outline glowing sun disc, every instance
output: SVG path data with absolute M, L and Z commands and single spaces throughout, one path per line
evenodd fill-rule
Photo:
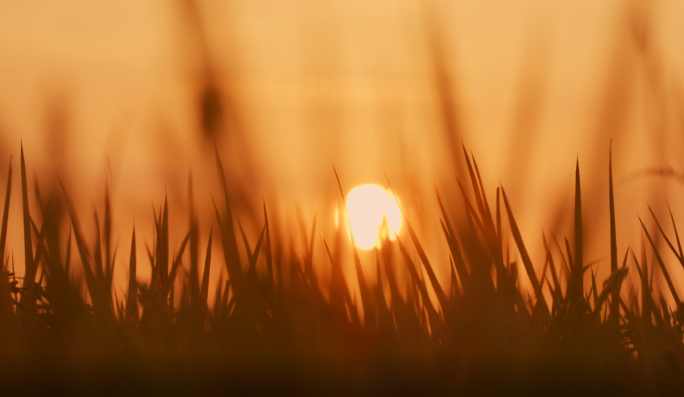
M 400 210 L 396 199 L 391 192 L 378 185 L 372 184 L 366 184 L 355 187 L 347 195 L 347 207 L 355 242 L 360 249 L 371 249 L 380 243 L 380 239 L 389 237 L 393 241 L 395 234 L 399 234 L 402 224 L 402 219 Z

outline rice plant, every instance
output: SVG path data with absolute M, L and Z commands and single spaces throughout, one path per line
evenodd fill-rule
M 650 230 L 642 223 L 645 249 L 618 252 L 611 162 L 608 166 L 610 229 L 610 276 L 600 281 L 583 256 L 584 226 L 579 162 L 575 174 L 574 234 L 569 238 L 544 235 L 545 263 L 533 263 L 503 186 L 488 196 L 474 157 L 463 148 L 468 180 L 457 180 L 465 206 L 443 200 L 436 188 L 434 203 L 441 210 L 440 222 L 449 255 L 449 263 L 431 261 L 403 207 L 403 222 L 408 233 L 395 239 L 385 238 L 375 250 L 376 263 L 362 263 L 353 238 L 348 243 L 342 226 L 334 236 L 319 236 L 315 221 L 303 231 L 305 250 L 286 244 L 272 226 L 264 203 L 260 234 L 248 237 L 232 209 L 221 158 L 215 154 L 223 196 L 214 202 L 216 230 L 202 230 L 209 235 L 207 246 L 200 246 L 199 229 L 192 205 L 182 242 L 174 250 L 170 243 L 169 202 L 154 212 L 155 231 L 150 241 L 132 231 L 120 248 L 113 246 L 111 204 L 107 193 L 102 214 L 95 214 L 95 236 L 85 235 L 80 219 L 83 215 L 73 206 L 66 187 L 45 201 L 39 197 L 41 225 L 29 210 L 29 186 L 23 149 L 19 160 L 23 218 L 8 220 L 13 171 L 9 166 L 0 240 L 3 257 L 3 279 L 0 283 L 0 359 L 4 389 L 25 393 L 66 391 L 72 394 L 190 393 L 254 394 L 268 392 L 307 394 L 490 394 L 500 392 L 531 395 L 644 395 L 671 394 L 684 392 L 684 309 L 657 242 L 661 237 L 684 268 L 684 254 L 673 216 L 670 233 L 651 212 L 658 229 Z M 6 248 L 9 221 L 23 223 L 25 270 L 21 275 L 14 271 L 15 252 Z M 149 284 L 137 281 L 137 252 L 144 248 L 152 270 Z M 115 267 L 127 266 L 129 275 L 123 295 L 113 287 Z M 357 279 L 345 278 L 343 249 L 352 255 Z M 450 283 L 439 283 L 436 269 L 450 269 Z M 315 261 L 314 249 L 326 251 L 326 263 Z M 217 288 L 210 292 L 210 277 L 223 274 Z M 212 257 L 212 244 L 220 244 L 223 258 Z M 343 178 L 333 171 L 344 204 Z M 666 282 L 662 289 L 653 278 L 657 270 Z M 637 273 L 639 283 L 630 285 L 627 273 Z M 520 283 L 521 272 L 530 280 L 530 289 Z M 463 223 L 451 221 L 452 213 L 462 214 Z M 329 267 L 330 279 L 318 276 L 324 267 Z M 397 271 L 407 275 L 407 286 L 402 283 Z M 357 285 L 360 301 L 350 292 Z

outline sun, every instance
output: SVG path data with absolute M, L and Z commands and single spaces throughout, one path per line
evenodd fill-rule
M 347 208 L 355 242 L 358 247 L 367 250 L 379 245 L 383 238 L 395 239 L 395 234 L 399 234 L 402 224 L 402 218 L 396 197 L 389 191 L 378 185 L 372 184 L 366 184 L 355 187 L 347 195 Z M 347 230 L 349 235 L 349 227 L 347 223 Z

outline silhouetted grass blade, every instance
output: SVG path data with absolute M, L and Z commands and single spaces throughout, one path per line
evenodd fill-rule
M 550 318 L 550 313 L 542 293 L 541 286 L 538 280 L 533 266 L 514 217 L 511 210 L 505 190 L 501 188 L 503 198 L 510 225 L 511 231 L 521 256 L 524 265 L 538 301 L 542 304 L 542 308 L 544 316 L 548 321 Z
M 32 310 L 34 303 L 34 295 L 33 291 L 35 282 L 36 270 L 34 267 L 34 263 L 31 233 L 31 225 L 29 209 L 26 171 L 23 147 L 22 143 L 21 150 L 21 173 L 22 195 L 23 227 L 24 225 L 24 245 L 25 263 L 24 286 L 26 293 L 23 300 L 23 310 Z
M 580 174 L 579 163 L 577 160 L 576 167 L 575 187 L 574 226 L 574 258 L 570 259 L 571 265 L 570 279 L 568 289 L 568 300 L 571 308 L 575 308 L 581 310 L 577 307 L 582 298 L 584 290 L 583 277 L 584 279 L 583 256 L 583 239 L 582 216 L 581 193 Z M 567 254 L 570 255 L 570 250 Z
M 3 266 L 5 261 L 4 256 L 7 238 L 7 232 L 9 216 L 9 209 L 11 193 L 12 169 L 11 162 L 10 158 L 10 163 L 8 169 L 8 174 L 7 183 L 3 213 L 2 223 L 0 226 L 0 260 Z
M 136 248 L 135 227 L 132 234 L 130 254 L 129 265 L 129 277 L 126 305 L 125 317 L 127 323 L 137 323 L 139 318 L 138 307 L 138 295 L 137 272 L 137 255 Z
M 211 255 L 212 242 L 213 238 L 213 230 L 210 231 L 205 258 L 205 263 L 202 278 L 202 282 L 200 292 L 200 298 L 202 303 L 202 307 L 206 307 L 208 304 L 209 281 L 210 279 Z
M 611 260 L 611 274 L 617 273 L 618 269 L 617 245 L 616 228 L 615 211 L 614 194 L 612 170 L 612 140 L 611 142 L 611 148 L 609 151 L 609 205 L 610 227 L 610 238 Z M 612 298 L 610 310 L 610 317 L 613 322 L 618 322 L 620 317 L 619 310 L 619 305 L 617 297 L 619 293 L 619 288 L 615 288 Z
M 438 281 L 433 269 L 421 244 L 420 243 L 414 230 L 401 204 L 398 203 L 403 218 L 409 233 L 411 239 L 415 246 L 422 263 L 428 275 L 428 277 L 431 283 L 443 310 L 449 309 L 448 300 L 441 286 Z M 387 180 L 388 184 L 389 185 L 393 195 L 396 196 L 388 178 Z
M 659 265 L 665 279 L 672 295 L 678 307 L 682 304 L 675 289 L 674 285 L 657 248 L 648 231 L 643 223 L 639 217 L 640 223 L 645 234 L 653 250 L 653 252 Z

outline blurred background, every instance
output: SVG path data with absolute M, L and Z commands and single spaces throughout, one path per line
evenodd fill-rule
M 571 236 L 575 160 L 580 160 L 589 261 L 599 260 L 608 271 L 608 152 L 612 137 L 620 252 L 642 241 L 637 215 L 649 218 L 647 203 L 665 221 L 668 199 L 677 220 L 684 222 L 682 183 L 684 175 L 684 2 L 677 0 L 557 0 L 370 0 L 200 0 L 98 1 L 0 0 L 0 165 L 12 162 L 18 182 L 20 141 L 24 146 L 30 179 L 39 181 L 43 195 L 58 194 L 57 176 L 64 181 L 85 225 L 93 223 L 91 213 L 102 206 L 106 178 L 110 178 L 117 234 L 126 242 L 135 222 L 142 238 L 151 241 L 154 208 L 159 209 L 166 191 L 180 240 L 187 225 L 188 183 L 191 174 L 204 239 L 208 234 L 214 211 L 210 196 L 221 197 L 214 157 L 215 147 L 225 164 L 232 202 L 253 237 L 262 226 L 261 205 L 263 199 L 286 230 L 303 218 L 308 226 L 317 212 L 319 229 L 326 235 L 332 226 L 334 208 L 341 203 L 331 165 L 337 168 L 346 190 L 363 183 L 386 184 L 385 173 L 434 257 L 446 260 L 447 250 L 440 232 L 433 183 L 454 209 L 463 206 L 456 179 L 466 177 L 461 144 L 474 153 L 492 204 L 498 183 L 503 184 L 538 267 L 543 263 L 541 233 Z M 15 182 L 10 227 L 16 231 L 8 240 L 9 248 L 21 253 L 20 188 Z M 0 183 L 6 184 L 6 165 L 1 165 Z

